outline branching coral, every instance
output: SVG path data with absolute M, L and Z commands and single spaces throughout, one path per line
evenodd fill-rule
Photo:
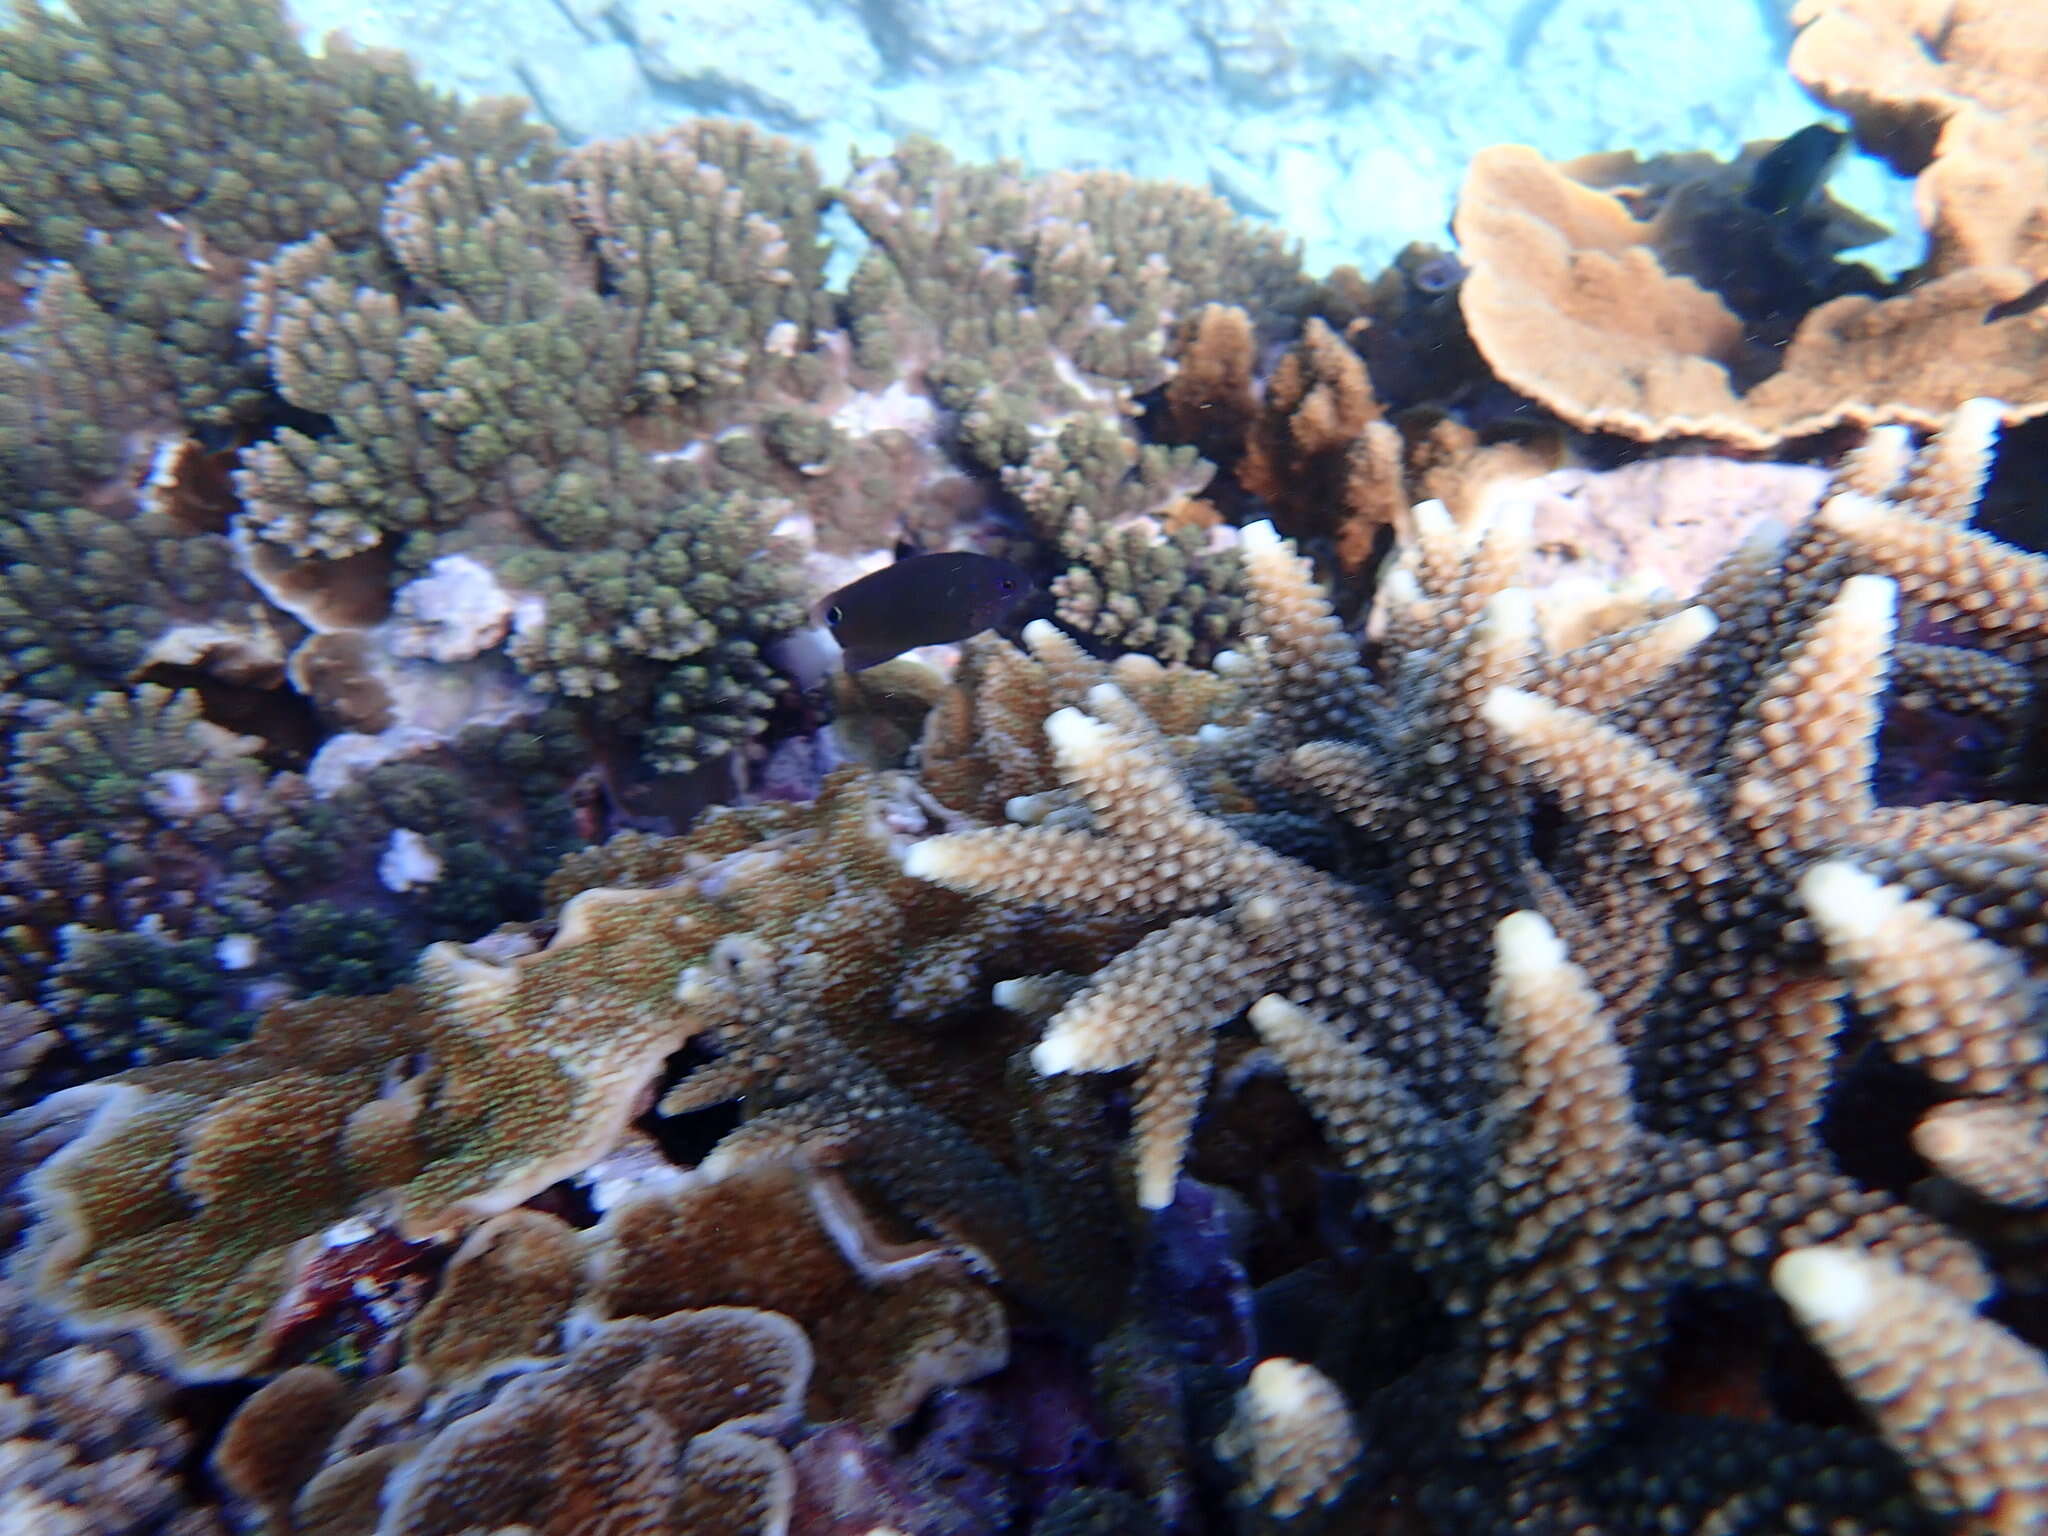
M 1143 1203 L 1165 1205 L 1202 1095 L 1213 1031 L 1263 993 L 1250 1019 L 1365 1185 L 1364 1200 L 1469 1327 L 1437 1365 L 1459 1383 L 1467 1448 L 1521 1468 L 1495 1495 L 1526 1511 L 1575 1495 L 1543 1492 L 1546 1461 L 1583 1459 L 1637 1404 L 1674 1287 L 1760 1283 L 1773 1256 L 1811 1242 L 1842 1239 L 1882 1250 L 1967 1304 L 1986 1292 L 1983 1263 L 1960 1239 L 1841 1176 L 1819 1134 L 1825 1098 L 1839 1073 L 1840 988 L 1816 957 L 1800 894 L 1867 1007 L 1932 1011 L 1879 1026 L 1908 1056 L 1965 1050 L 1985 1107 L 2015 1105 L 2008 1133 L 2027 1134 L 2037 1040 L 2018 1026 L 2038 987 L 1992 897 L 1982 940 L 1959 914 L 1938 987 L 1919 958 L 1887 994 L 1855 965 L 1937 952 L 1868 916 L 1833 920 L 1828 857 L 1945 860 L 1992 879 L 1996 838 L 2017 854 L 2039 830 L 2038 813 L 1998 802 L 1879 808 L 1871 791 L 1876 737 L 1900 601 L 1944 635 L 2032 666 L 2044 612 L 2037 562 L 1956 526 L 1946 470 L 1893 502 L 1842 493 L 1780 550 L 1756 544 L 1732 556 L 1686 611 L 1607 599 L 1597 621 L 1582 594 L 1523 591 L 1528 532 L 1509 519 L 1468 535 L 1426 507 L 1383 593 L 1387 634 L 1375 669 L 1361 668 L 1302 563 L 1269 535 L 1248 535 L 1255 731 L 1286 753 L 1284 776 L 1322 797 L 1366 840 L 1337 879 L 1236 836 L 1192 810 L 1165 740 L 1110 687 L 1046 719 L 1055 765 L 1081 807 L 1043 825 L 955 834 L 912 846 L 905 868 L 950 885 L 1060 910 L 1145 914 L 1157 926 L 1056 1011 L 1033 1058 L 1042 1072 L 1138 1067 L 1134 1124 Z M 1455 1454 L 1428 1498 L 1481 1477 Z M 1840 1507 L 1868 1513 L 1896 1495 L 1878 1483 Z M 1972 1138 L 1937 1118 L 1922 1142 Z M 1997 1165 L 2024 1181 L 2022 1144 Z
M 899 874 L 888 844 L 929 814 L 899 780 L 843 777 L 813 806 L 713 816 L 692 838 L 649 848 L 635 867 L 628 848 L 565 870 L 549 939 L 474 949 L 442 943 L 422 955 L 416 988 L 373 999 L 292 1003 L 269 1013 L 249 1043 L 220 1058 L 75 1090 L 94 1127 L 44 1168 L 37 1189 L 52 1218 L 42 1275 L 88 1313 L 150 1321 L 203 1370 L 256 1362 L 275 1344 L 273 1305 L 318 1250 L 321 1231 L 362 1209 L 382 1213 L 407 1237 L 458 1230 L 596 1162 L 644 1107 L 670 1053 L 715 1022 L 729 1054 L 678 1090 L 679 1101 L 710 1105 L 745 1090 L 765 1108 L 787 1095 L 792 1107 L 751 1120 L 735 1136 L 751 1145 L 782 1135 L 837 1151 L 903 1207 L 1022 1272 L 1031 1260 L 1001 1166 L 900 1092 L 801 1012 L 781 1023 L 780 1004 L 750 992 L 730 1016 L 709 992 L 694 1006 L 677 1002 L 676 976 L 733 934 L 816 959 L 812 1004 L 857 1039 L 860 1022 L 887 1016 L 908 941 L 952 927 L 964 903 Z M 134 1168 L 180 1169 L 156 1202 L 138 1206 L 129 1179 Z M 856 1149 L 876 1137 L 892 1153 L 864 1169 Z
M 250 323 L 288 401 L 333 423 L 319 436 L 288 428 L 248 452 L 240 476 L 247 531 L 301 559 L 334 560 L 397 540 L 400 563 L 418 569 L 459 550 L 513 593 L 510 657 L 546 692 L 591 703 L 607 719 L 644 731 L 656 766 L 680 772 L 759 733 L 774 690 L 758 646 L 800 621 L 795 573 L 767 531 L 777 506 L 715 489 L 676 450 L 719 403 L 764 394 L 771 374 L 801 389 L 818 268 L 815 181 L 807 163 L 773 139 L 707 124 L 566 156 L 554 182 L 487 160 L 430 159 L 394 186 L 383 217 L 386 247 L 410 288 L 359 292 L 333 242 L 323 235 L 281 254 L 259 285 Z
M 38 202 L 7 209 L 21 307 L 0 358 L 0 626 L 7 640 L 0 1081 L 14 1095 L 121 1066 L 8 1122 L 12 1271 L 79 1328 L 147 1331 L 189 1377 L 268 1376 L 211 1450 L 227 1517 L 284 1531 L 931 1530 L 1414 1525 L 1463 1532 L 2020 1530 L 2040 1506 L 2036 1288 L 2048 1102 L 2048 815 L 1990 795 L 2037 793 L 2048 566 L 1970 529 L 1997 425 L 2038 409 L 2036 315 L 1984 316 L 2017 289 L 2037 231 L 1969 179 L 2004 144 L 2028 187 L 2031 117 L 1986 60 L 2031 36 L 1957 5 L 1923 76 L 1886 95 L 1821 47 L 1875 6 L 1813 3 L 1804 64 L 1900 162 L 1922 155 L 1936 256 L 1894 291 L 1834 260 L 1858 232 L 1823 199 L 1728 218 L 1762 147 L 1731 164 L 1481 157 L 1459 217 L 1471 267 L 1417 250 L 1376 286 L 1343 274 L 1312 293 L 1289 250 L 1206 195 L 1109 176 L 975 169 L 913 142 L 828 191 L 801 152 L 753 128 L 705 122 L 561 152 L 495 109 L 461 112 L 344 45 L 310 62 L 262 6 L 167 22 L 109 3 L 26 17 L 0 40 L 0 162 Z M 834 739 L 802 705 L 808 799 L 712 813 L 679 838 L 632 831 L 538 872 L 573 828 L 604 831 L 678 786 L 614 781 L 631 748 L 659 771 L 730 757 L 781 707 L 764 643 L 800 624 L 803 589 L 901 538 L 1036 559 L 1062 621 L 965 642 L 954 674 L 866 676 L 910 768 L 828 770 Z M 1570 445 L 1488 441 L 1458 313 L 1500 376 L 1582 427 L 1768 447 L 1824 428 L 1885 421 L 1831 471 L 1661 457 L 1581 496 L 1633 509 L 1648 485 L 1695 515 L 1660 592 L 1621 536 L 1562 570 L 1544 496 L 1490 491 Z M 819 214 L 836 197 L 870 241 L 844 295 L 827 290 Z M 138 1519 L 178 1441 L 145 1438 Z M 137 74 L 154 68 L 162 131 L 137 129 Z M 1260 500 L 1306 542 L 1228 524 Z M 253 430 L 221 454 L 182 434 L 233 420 Z M 316 145 L 282 126 L 309 111 L 342 129 Z
M 567 837 L 561 766 L 543 745 L 524 766 L 505 732 L 475 732 L 444 753 L 383 765 L 324 800 L 297 774 L 272 772 L 254 755 L 259 744 L 205 721 L 196 695 L 145 687 L 130 695 L 102 694 L 80 711 L 52 711 L 10 743 L 6 794 L 0 796 L 0 924 L 4 924 L 4 984 L 10 996 L 41 1009 L 66 1046 L 45 1068 L 67 1079 L 166 1058 L 212 1054 L 245 1037 L 258 1006 L 281 990 L 365 992 L 395 984 L 423 940 L 481 932 L 507 913 L 536 906 L 540 871 Z M 385 878 L 392 838 L 414 848 L 427 865 L 416 888 Z
M 315 60 L 294 39 L 275 0 L 254 0 L 175 14 L 114 0 L 55 11 L 30 7 L 0 33 L 0 179 L 6 183 L 8 236 L 38 254 L 76 262 L 87 292 L 118 321 L 125 346 L 136 339 L 154 351 L 190 417 L 246 415 L 258 404 L 251 359 L 236 340 L 238 284 L 247 264 L 319 229 L 351 253 L 364 250 L 375 228 L 384 185 L 426 153 L 491 147 L 504 155 L 524 154 L 543 137 L 510 102 L 465 108 L 418 85 L 404 60 L 335 44 Z M 331 134 L 308 135 L 309 121 L 334 125 Z

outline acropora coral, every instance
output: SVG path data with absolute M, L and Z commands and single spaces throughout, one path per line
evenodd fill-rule
M 2042 1207 L 2048 1204 L 2048 558 L 1988 532 L 1988 508 L 2039 497 L 2041 313 L 1986 316 L 2039 253 L 2038 111 L 1998 61 L 2041 56 L 2027 21 L 1952 0 L 1930 52 L 1902 4 L 1804 0 L 1794 68 L 1876 152 L 1923 177 L 1930 261 L 1893 284 L 1840 259 L 1862 230 L 1822 192 L 1764 204 L 1744 194 L 1766 158 L 1480 156 L 1448 252 L 1311 283 L 1287 245 L 1207 194 L 1093 171 L 1030 177 L 913 140 L 830 181 L 772 133 L 708 119 L 564 150 L 506 106 L 461 107 L 340 41 L 310 57 L 263 3 L 169 19 L 124 2 L 30 11 L 0 35 L 0 245 L 12 285 L 0 381 L 0 1528 L 60 1532 L 665 1532 L 774 1536 L 1325 1532 L 2017 1536 L 2048 1521 Z M 1001 555 L 1048 594 L 992 631 L 818 683 L 798 663 L 808 606 L 906 547 Z M 867 240 L 843 284 L 826 275 L 834 205 Z

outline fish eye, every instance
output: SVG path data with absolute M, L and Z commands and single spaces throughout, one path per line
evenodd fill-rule
M 1016 582 L 1012 579 L 1004 579 L 1002 583 L 1002 589 L 1006 592 L 1014 591 L 1016 588 Z
M 843 610 L 840 605 L 834 604 L 827 609 L 825 617 L 828 624 L 834 626 L 841 624 L 844 618 Z

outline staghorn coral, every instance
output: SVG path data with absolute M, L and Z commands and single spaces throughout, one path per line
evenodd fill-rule
M 2039 808 L 1974 797 L 2026 791 L 2044 655 L 2041 569 L 1968 531 L 2000 404 L 1866 416 L 1947 423 L 1917 456 L 1903 429 L 1873 431 L 1808 521 L 1814 472 L 1669 460 L 1544 488 L 1634 511 L 1645 488 L 1698 515 L 1708 484 L 1768 485 L 1776 524 L 1738 547 L 1720 508 L 1649 592 L 1640 539 L 1571 527 L 1605 586 L 1558 576 L 1554 535 L 1488 483 L 1556 457 L 1413 404 L 1485 392 L 1456 316 L 1488 278 L 1419 252 L 1374 288 L 1335 280 L 1314 302 L 1287 252 L 1206 197 L 1111 178 L 968 169 L 919 144 L 859 167 L 842 200 L 873 241 L 844 299 L 825 292 L 816 173 L 767 135 L 708 122 L 561 155 L 480 114 L 442 132 L 423 108 L 402 161 L 339 198 L 328 234 L 281 219 L 233 255 L 139 205 L 36 278 L 0 391 L 15 686 L 81 707 L 8 703 L 11 930 L 4 1070 L 40 1090 L 89 1032 L 109 1062 L 226 1040 L 281 988 L 374 991 L 426 950 L 413 985 L 379 997 L 288 1001 L 223 1058 L 133 1070 L 36 1110 L 23 1273 L 76 1322 L 149 1324 L 190 1375 L 271 1374 L 213 1457 L 225 1488 L 280 1529 L 584 1528 L 606 1519 L 705 1529 L 1308 1528 L 1355 1468 L 1333 1520 L 1464 1531 L 1920 1531 L 1949 1509 L 2026 1508 L 2024 1463 L 1946 1492 L 1912 1431 L 1850 1423 L 1761 1282 L 1788 1247 L 1856 1242 L 1966 1316 L 1994 1280 L 2016 1298 L 2010 1351 L 1933 1370 L 1950 1400 L 2034 1367 L 2042 921 Z M 756 806 L 576 854 L 529 916 L 566 756 L 589 756 L 577 830 L 635 823 L 637 785 L 613 786 L 622 737 L 660 769 L 705 762 L 760 731 L 776 687 L 759 645 L 797 617 L 790 534 L 811 544 L 810 580 L 893 537 L 993 546 L 1029 528 L 1077 636 L 1036 623 L 885 702 L 898 736 L 925 718 L 911 773 L 837 773 L 813 804 Z M 774 1426 L 672 1423 L 657 1405 L 692 1365 L 650 1336 L 702 1306 L 774 1306 L 820 1355 L 803 1396 L 779 1370 Z M 1676 282 L 1708 261 L 1711 212 L 1746 162 L 1571 167 L 1611 234 Z M 1777 222 L 1716 302 L 1769 345 L 1843 290 L 1834 214 Z M 302 782 L 289 743 L 223 741 L 188 701 L 90 691 L 193 672 L 309 698 L 331 739 Z M 248 352 L 217 347 L 221 297 L 254 265 L 243 322 L 279 385 L 233 499 L 205 504 L 180 418 L 245 410 Z M 1272 530 L 1227 528 L 1251 494 L 1335 544 L 1351 588 L 1336 607 Z M 316 70 L 413 100 L 400 77 L 341 49 Z M 1386 528 L 1396 542 L 1361 644 L 1346 626 Z M 102 309 L 108 273 L 139 274 L 137 311 Z M 95 6 L 59 24 L 114 48 Z M 1720 1316 L 1742 1346 L 1703 1366 Z M 184 305 L 183 351 L 150 327 Z
M 1834 856 L 1982 858 L 1970 839 L 2003 835 L 2022 848 L 2039 817 L 1999 803 L 1877 808 L 1872 797 L 1875 740 L 1899 603 L 1941 628 L 1943 647 L 1981 646 L 2031 668 L 2044 608 L 2034 561 L 1956 526 L 1946 473 L 1881 504 L 1843 492 L 1778 548 L 1752 542 L 1708 578 L 1693 611 L 1619 600 L 1590 626 L 1584 595 L 1517 591 L 1530 536 L 1510 517 L 1468 534 L 1426 508 L 1383 591 L 1386 634 L 1373 669 L 1362 668 L 1301 563 L 1268 535 L 1249 536 L 1250 677 L 1262 739 L 1286 755 L 1280 778 L 1314 791 L 1368 840 L 1335 881 L 1194 814 L 1164 741 L 1109 687 L 1046 719 L 1055 764 L 1079 806 L 1040 825 L 959 833 L 912 846 L 905 868 L 949 885 L 1064 910 L 1149 915 L 1154 930 L 1058 1006 L 1032 1059 L 1046 1073 L 1136 1066 L 1133 1126 L 1144 1204 L 1164 1205 L 1205 1088 L 1212 1031 L 1264 992 L 1250 1019 L 1365 1186 L 1365 1201 L 1465 1324 L 1429 1371 L 1463 1418 L 1401 1429 L 1424 1504 L 1465 1521 L 1593 1517 L 1593 1485 L 1545 1469 L 1550 1461 L 1635 1463 L 1607 1438 L 1638 1406 L 1675 1286 L 1737 1283 L 1757 1293 L 1772 1257 L 1831 1233 L 1881 1247 L 1967 1303 L 1985 1294 L 1986 1270 L 1965 1242 L 1842 1176 L 1819 1130 L 1837 1059 L 1841 991 L 1819 959 L 1799 901 L 1799 877 Z M 1836 1518 L 1878 1522 L 1900 1509 L 1895 1478 L 1841 1482 Z M 1731 1493 L 1773 1454 L 1763 1440 L 1692 1472 Z M 2001 1048 L 1956 1006 L 1947 1035 L 1989 1067 Z M 1868 1449 L 1840 1440 L 1798 1453 L 1876 1469 Z M 1532 838 L 1537 786 L 1555 799 L 1560 825 Z M 1387 1386 L 1367 1424 L 1392 1429 L 1404 1398 Z M 1470 988 L 1501 926 L 1491 999 Z
M 1777 1260 L 1772 1281 L 1914 1469 L 1916 1484 L 1929 1507 L 1964 1531 L 2013 1535 L 2037 1528 L 2048 1512 L 2048 1369 L 2038 1352 L 1974 1312 L 1956 1296 L 1853 1247 L 1831 1245 L 1800 1249 Z
M 1245 1482 L 1239 1494 L 1247 1503 L 1263 1505 L 1282 1520 L 1337 1498 L 1361 1450 L 1340 1392 L 1324 1375 L 1304 1363 L 1277 1357 L 1260 1362 L 1239 1395 L 1232 1421 L 1219 1442 L 1224 1454 L 1245 1462 Z

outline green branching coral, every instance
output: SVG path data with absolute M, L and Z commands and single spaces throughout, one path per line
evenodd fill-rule
M 256 744 L 206 722 L 195 695 L 144 687 L 131 694 L 107 693 L 18 730 L 0 804 L 0 1000 L 35 1005 L 67 1043 L 69 1072 L 99 1073 L 144 1061 L 218 1052 L 246 1035 L 259 997 L 278 992 L 364 992 L 397 984 L 424 941 L 477 935 L 511 914 L 537 911 L 541 876 L 570 840 L 568 733 L 544 739 L 517 728 L 474 728 L 440 753 L 382 764 L 325 800 L 296 774 L 273 772 L 251 754 Z M 394 846 L 412 856 L 389 870 L 384 864 Z
M 467 108 L 417 83 L 402 58 L 353 50 L 337 39 L 315 60 L 294 39 L 275 0 L 226 0 L 220 4 L 168 8 L 137 0 L 83 0 L 62 10 L 25 6 L 0 37 L 0 185 L 6 188 L 7 237 L 36 254 L 75 262 L 93 299 L 156 349 L 191 417 L 217 420 L 255 406 L 250 358 L 235 338 L 243 264 L 320 229 L 347 251 L 366 247 L 376 227 L 384 185 L 426 153 L 483 149 L 518 156 L 546 139 L 510 101 Z
M 771 696 L 757 644 L 802 622 L 796 574 L 766 531 L 785 508 L 716 489 L 693 453 L 669 451 L 760 392 L 801 391 L 818 304 L 817 180 L 804 156 L 751 130 L 702 124 L 568 155 L 555 182 L 485 160 L 431 159 L 394 187 L 383 224 L 388 247 L 408 279 L 402 292 L 354 285 L 325 236 L 287 250 L 267 273 L 252 319 L 286 399 L 333 422 L 319 437 L 289 428 L 249 451 L 240 479 L 250 531 L 301 559 L 333 559 L 389 542 L 407 570 L 459 550 L 486 564 L 509 589 L 539 599 L 520 612 L 509 654 L 541 688 L 641 733 L 656 712 L 650 753 L 658 768 L 685 770 L 759 731 Z M 829 437 L 789 427 L 773 437 L 793 454 L 829 450 Z
M 1064 422 L 1056 435 L 1036 439 L 1021 460 L 1000 464 L 1003 483 L 1029 513 L 1035 531 L 1067 564 L 1051 585 L 1061 622 L 1114 650 L 1146 653 L 1168 662 L 1206 663 L 1236 638 L 1243 605 L 1239 560 L 1233 547 L 1212 547 L 1205 505 L 1190 499 L 1207 484 L 1214 469 L 1187 447 L 1139 446 L 1109 417 L 1083 413 Z
M 985 379 L 1068 407 L 1079 402 L 1072 383 L 1062 379 L 1057 360 L 1140 392 L 1164 382 L 1175 319 L 1204 302 L 1240 303 L 1282 332 L 1306 306 L 1310 286 L 1282 236 L 1242 221 L 1222 200 L 1191 188 L 1106 172 L 1060 173 L 1026 179 L 1017 165 L 961 166 L 931 140 L 911 139 L 887 156 L 860 163 L 840 197 L 874 244 L 851 280 L 849 296 L 858 361 L 878 373 L 938 359 L 970 360 Z M 952 380 L 955 388 L 982 382 L 965 376 Z
M 92 301 L 74 268 L 59 263 L 50 269 L 29 301 L 27 319 L 8 333 L 0 350 L 0 503 L 10 507 L 48 507 L 76 498 L 125 468 L 139 446 L 146 452 L 154 436 L 175 420 L 168 379 L 146 337 L 122 324 Z
M 1211 549 L 1206 527 L 1215 514 L 1188 501 L 1214 472 L 1193 453 L 1144 445 L 1133 424 L 1139 398 L 1171 378 L 1189 330 L 1182 322 L 1206 304 L 1243 305 L 1272 338 L 1286 333 L 1306 307 L 1310 290 L 1296 258 L 1278 235 L 1239 219 L 1222 201 L 1186 188 L 1097 172 L 1024 178 L 1015 166 L 961 167 L 933 143 L 914 140 L 857 168 L 841 198 L 874 243 L 850 281 L 847 306 L 859 368 L 915 378 L 954 417 L 956 446 L 969 461 L 1001 475 L 1065 570 L 1053 586 L 1062 620 L 1113 649 L 1144 652 L 1169 661 L 1205 659 L 1235 636 L 1239 607 L 1234 553 Z
M 63 510 L 0 516 L 0 684 L 33 697 L 80 702 L 102 688 L 125 681 L 153 662 L 187 666 L 209 660 L 224 675 L 281 672 L 286 631 L 235 568 L 227 539 L 183 526 L 169 514 L 152 510 L 127 518 L 74 505 Z

